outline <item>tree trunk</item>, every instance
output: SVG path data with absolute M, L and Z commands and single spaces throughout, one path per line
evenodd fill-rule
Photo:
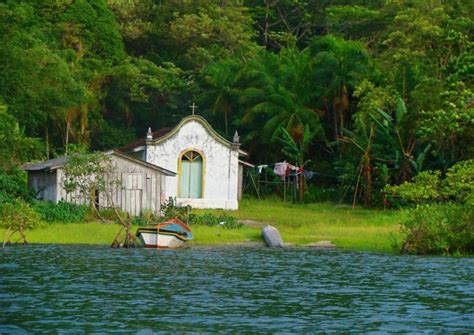
M 68 153 L 69 136 L 70 122 L 68 119 L 66 122 L 66 128 L 65 145 L 65 154 L 67 157 Z
M 48 160 L 50 156 L 49 147 L 49 131 L 47 126 L 45 129 L 45 137 L 46 153 L 46 157 Z
M 303 175 L 301 173 L 299 176 L 299 198 L 300 202 L 303 202 L 304 200 L 304 192 L 305 180 Z
M 269 21 L 269 5 L 268 1 L 270 0 L 265 0 L 265 15 L 264 34 L 264 44 L 266 49 L 268 49 L 268 39 Z

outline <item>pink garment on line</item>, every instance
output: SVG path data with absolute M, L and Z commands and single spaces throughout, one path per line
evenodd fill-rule
M 288 165 L 288 164 L 285 160 L 284 162 L 276 163 L 274 167 L 274 173 L 279 176 L 283 179 L 285 178 Z

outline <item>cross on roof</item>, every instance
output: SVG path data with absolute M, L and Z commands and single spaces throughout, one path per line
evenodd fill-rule
M 192 108 L 192 115 L 196 114 L 195 113 L 195 110 L 198 106 L 193 102 L 194 103 L 190 106 L 188 107 Z

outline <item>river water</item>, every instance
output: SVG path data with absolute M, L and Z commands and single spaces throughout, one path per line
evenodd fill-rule
M 128 333 L 183 332 L 201 333 L 212 332 L 253 333 L 378 332 L 458 332 L 467 333 L 474 332 L 474 258 L 414 257 L 300 249 L 276 249 L 241 247 L 195 247 L 175 251 L 132 249 L 113 250 L 107 247 L 87 246 L 31 245 L 8 247 L 0 251 L 0 334 L 45 333 Z

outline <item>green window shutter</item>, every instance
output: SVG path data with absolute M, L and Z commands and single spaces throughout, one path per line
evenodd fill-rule
M 181 159 L 181 169 L 179 178 L 180 188 L 180 192 L 179 196 L 182 198 L 202 198 L 202 189 L 203 167 L 203 160 L 200 154 L 193 151 L 191 151 L 184 154 Z
M 191 198 L 200 198 L 202 197 L 201 193 L 202 189 L 202 160 L 198 161 L 195 161 L 191 162 L 191 174 L 189 190 L 190 189 L 189 193 L 190 197 Z

